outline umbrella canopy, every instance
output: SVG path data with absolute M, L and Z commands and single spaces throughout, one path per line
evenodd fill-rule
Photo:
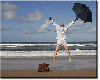
M 74 3 L 74 5 L 72 9 L 75 13 L 77 18 L 79 18 L 83 21 L 85 22 L 83 23 L 90 22 L 92 23 L 92 13 L 89 8 L 90 7 L 88 7 L 84 4 L 78 3 Z

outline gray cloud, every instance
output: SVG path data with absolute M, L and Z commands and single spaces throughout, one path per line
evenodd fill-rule
M 72 34 L 73 33 L 77 33 L 84 32 L 86 30 L 91 28 L 93 26 L 89 23 L 83 23 L 85 22 L 78 20 L 80 21 L 76 21 L 75 24 L 73 24 L 70 28 L 67 33 Z
M 45 20 L 46 24 L 41 25 L 41 28 L 37 31 L 41 33 L 42 32 L 50 31 L 49 26 L 50 22 L 51 24 L 50 20 Z
M 37 10 L 33 13 L 28 15 L 29 16 L 24 15 L 23 17 L 23 15 L 20 17 L 19 17 L 16 15 L 15 14 L 18 9 L 19 11 L 19 7 L 15 6 L 17 5 L 11 4 L 8 2 L 7 2 L 3 4 L 1 3 L 0 2 L 1 13 L 0 17 L 4 19 L 9 20 L 17 19 L 17 22 L 37 22 L 41 20 L 44 16 L 41 12 L 36 9 Z
M 33 26 L 30 26 L 29 28 L 28 26 L 28 30 L 34 30 Z
M 80 27 L 84 25 L 84 22 L 82 21 L 76 21 L 74 25 L 72 26 L 76 27 Z
M 70 34 L 77 32 L 80 32 L 81 28 L 82 27 L 72 27 L 66 32 Z
M 18 31 L 23 31 L 19 28 L 15 29 Z
M 15 11 L 7 11 L 3 13 L 2 12 L 1 17 L 7 20 L 11 20 L 16 18 L 18 16 L 15 15 Z
M 22 33 L 27 34 L 36 34 L 38 32 L 35 30 L 34 29 L 31 25 L 31 27 L 28 27 L 28 31 L 25 31 Z
M 36 11 L 34 13 L 30 14 L 28 15 L 30 16 L 23 16 L 19 17 L 17 22 L 37 22 L 41 20 L 44 16 L 41 12 L 36 9 Z
M 89 32 L 90 33 L 96 33 L 96 27 L 92 28 Z
M 76 31 L 81 29 L 81 27 L 72 27 L 71 26 L 70 31 Z
M 24 31 L 24 34 L 33 34 L 37 32 L 34 30 L 30 30 L 28 31 Z
M 8 2 L 7 2 L 3 4 L 1 3 L 0 2 L 1 8 L 1 10 L 4 11 L 15 11 L 20 10 L 18 9 L 20 8 L 15 5 L 11 4 Z
M 8 26 L 6 26 L 4 27 L 0 26 L 1 31 L 5 30 L 9 30 L 12 29 Z
M 11 20 L 16 18 L 18 16 L 15 15 L 16 11 L 20 8 L 15 5 L 11 4 L 7 2 L 3 4 L 1 2 L 0 4 L 2 13 L 1 14 L 1 18 L 3 18 L 7 20 Z

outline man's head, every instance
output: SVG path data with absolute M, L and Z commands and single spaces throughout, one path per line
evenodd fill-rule
M 65 26 L 63 22 L 62 22 L 60 26 L 63 27 Z

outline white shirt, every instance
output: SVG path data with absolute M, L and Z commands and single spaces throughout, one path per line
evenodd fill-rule
M 75 24 L 74 23 L 73 21 L 67 25 L 66 25 L 63 27 L 62 27 L 58 25 L 52 20 L 53 21 L 51 21 L 54 26 L 56 27 L 57 35 L 56 39 L 61 40 L 65 40 L 66 38 L 66 33 L 68 29 L 73 25 L 71 24 Z

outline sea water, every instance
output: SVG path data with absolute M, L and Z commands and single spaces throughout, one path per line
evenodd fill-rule
M 1 50 L 0 53 L 1 57 L 7 58 L 11 57 L 9 58 L 18 58 L 16 57 L 20 58 L 29 57 L 29 58 L 34 57 L 50 57 L 54 56 L 55 49 L 57 44 L 55 43 L 57 42 L 2 42 L 0 45 Z M 96 50 L 97 52 L 97 46 L 96 42 L 68 42 L 68 43 L 67 45 L 70 52 L 71 57 L 72 56 L 77 55 L 97 55 Z M 68 56 L 66 51 L 63 45 L 59 48 L 58 54 L 57 52 L 58 55 L 56 55 L 61 57 L 64 56 Z

